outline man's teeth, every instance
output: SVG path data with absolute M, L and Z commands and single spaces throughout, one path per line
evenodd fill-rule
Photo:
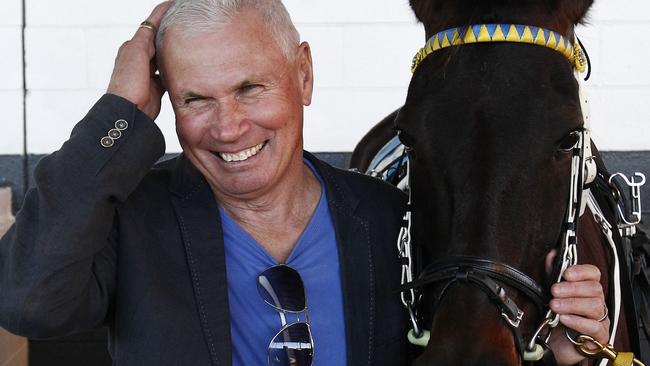
M 244 161 L 250 157 L 255 155 L 261 150 L 265 143 L 260 143 L 260 144 L 239 152 L 235 153 L 219 153 L 219 156 L 224 160 L 228 162 L 235 161 Z

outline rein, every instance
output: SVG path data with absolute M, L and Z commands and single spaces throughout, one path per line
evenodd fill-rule
M 467 26 L 451 28 L 437 33 L 428 40 L 423 48 L 419 50 L 413 59 L 411 70 L 413 74 L 421 62 L 430 54 L 441 49 L 450 47 L 476 43 L 482 43 L 505 42 L 531 44 L 546 47 L 561 53 L 565 56 L 578 72 L 584 72 L 587 64 L 587 59 L 583 50 L 578 41 L 572 42 L 559 33 L 540 27 L 516 24 L 477 24 Z

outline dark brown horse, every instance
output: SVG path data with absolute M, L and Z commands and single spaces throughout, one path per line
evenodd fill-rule
M 544 269 L 544 259 L 562 238 L 563 220 L 566 216 L 575 132 L 583 130 L 583 118 L 573 66 L 561 52 L 537 45 L 508 43 L 477 43 L 440 49 L 423 59 L 414 73 L 405 103 L 397 115 L 391 115 L 374 129 L 355 150 L 351 166 L 364 171 L 373 154 L 398 129 L 401 142 L 409 147 L 410 183 L 413 205 L 412 241 L 419 246 L 419 260 L 425 265 L 448 258 L 480 257 L 519 269 L 547 289 L 550 285 Z M 424 287 L 420 309 L 424 327 L 431 330 L 431 339 L 415 365 L 521 365 L 520 350 L 512 331 L 489 296 L 472 284 L 457 281 L 452 284 L 430 284 Z M 411 7 L 425 28 L 427 40 L 442 30 L 476 24 L 524 24 L 551 30 L 573 42 L 575 26 L 583 20 L 594 0 L 410 0 Z M 598 264 L 603 275 L 601 280 L 606 296 L 610 290 L 609 269 L 613 258 L 591 213 L 587 211 L 579 221 L 579 262 Z M 525 314 L 519 328 L 527 340 L 545 315 L 521 290 L 506 286 L 509 295 Z M 626 311 L 622 310 L 614 348 L 626 351 L 632 348 L 627 331 Z

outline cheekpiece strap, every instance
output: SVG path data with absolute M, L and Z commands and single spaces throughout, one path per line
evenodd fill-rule
M 562 53 L 579 72 L 583 72 L 586 68 L 587 62 L 584 52 L 577 41 L 571 41 L 559 33 L 540 27 L 516 24 L 477 24 L 467 26 L 451 28 L 437 33 L 427 41 L 426 45 L 414 56 L 411 71 L 415 72 L 420 63 L 430 54 L 437 50 L 449 47 L 475 43 L 502 42 L 527 43 L 546 47 Z

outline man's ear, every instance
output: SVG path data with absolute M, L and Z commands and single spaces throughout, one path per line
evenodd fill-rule
M 313 91 L 313 69 L 311 52 L 309 44 L 307 42 L 303 42 L 299 45 L 296 57 L 296 61 L 298 69 L 298 74 L 300 86 L 301 86 L 302 102 L 304 106 L 310 105 Z

